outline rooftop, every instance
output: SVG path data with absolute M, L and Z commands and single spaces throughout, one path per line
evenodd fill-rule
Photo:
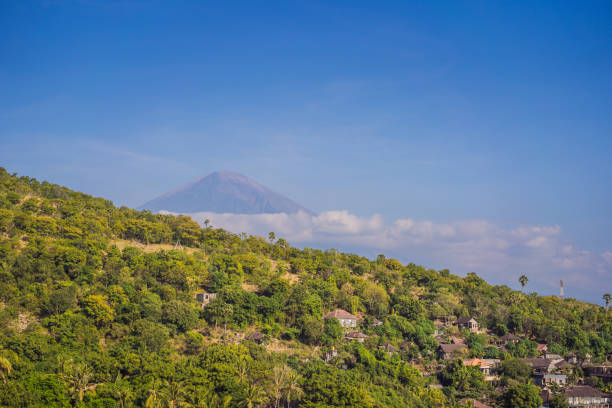
M 607 397 L 612 398 L 612 394 L 605 393 L 598 390 L 592 387 L 588 386 L 575 386 L 570 388 L 565 391 L 565 395 L 569 398 L 584 397 Z
M 361 332 L 356 331 L 354 332 L 347 333 L 345 337 L 350 338 L 367 338 L 368 336 Z
M 463 349 L 467 349 L 467 346 L 464 344 L 440 344 L 440 349 L 445 353 L 451 353 L 451 352 Z
M 345 319 L 357 319 L 357 317 L 346 311 L 341 309 L 337 309 L 327 314 L 322 318 L 326 319 L 330 318 Z

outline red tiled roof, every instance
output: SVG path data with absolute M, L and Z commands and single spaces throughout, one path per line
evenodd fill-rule
M 475 358 L 476 359 L 469 360 L 464 362 L 464 365 L 467 366 L 476 366 L 486 368 L 490 367 L 490 365 L 482 360 Z

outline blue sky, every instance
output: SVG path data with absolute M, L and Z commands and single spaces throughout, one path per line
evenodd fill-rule
M 492 2 L 294 2 L 106 1 L 0 1 L 0 165 L 14 171 L 112 199 L 115 203 L 135 206 L 203 174 L 220 168 L 241 172 L 319 213 L 339 209 L 366 220 L 379 213 L 387 223 L 408 218 L 443 225 L 477 219 L 508 231 L 537 226 L 555 227 L 556 253 L 568 244 L 597 258 L 612 251 L 612 74 L 612 5 L 609 1 Z M 403 260 L 414 260 L 463 273 L 472 265 L 454 257 L 436 256 L 436 248 L 363 246 L 347 239 L 336 242 L 313 237 L 311 243 L 373 253 L 384 249 Z M 572 271 L 578 275 L 599 268 L 598 287 L 576 287 L 575 295 L 598 301 L 602 283 L 611 291 L 612 267 L 594 261 Z M 571 273 L 552 267 L 539 270 L 545 259 L 526 267 L 538 291 L 552 291 L 545 283 Z M 496 273 L 476 270 L 492 281 L 516 285 L 516 272 L 496 268 Z

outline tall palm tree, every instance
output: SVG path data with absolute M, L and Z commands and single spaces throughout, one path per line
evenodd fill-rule
M 246 382 L 248 377 L 249 371 L 249 369 L 247 361 L 242 355 L 238 363 L 237 372 L 237 377 L 238 383 L 242 384 L 242 383 Z
M 63 371 L 63 380 L 67 383 L 69 391 L 71 392 L 73 398 L 81 402 L 83 401 L 85 391 L 94 373 L 92 369 L 86 364 L 74 364 L 70 361 L 67 361 L 62 369 Z
M 603 295 L 602 299 L 604 300 L 606 308 L 606 311 L 608 311 L 608 308 L 610 303 L 612 299 L 612 295 L 611 295 L 608 293 L 607 293 Z
M 528 281 L 528 279 L 526 275 L 521 275 L 518 280 L 519 280 L 520 284 L 521 284 L 522 288 L 524 288 Z
M 10 361 L 6 357 L 0 356 L 0 375 L 2 378 L 4 383 L 6 383 L 7 379 L 7 377 L 11 374 L 12 370 L 12 366 Z
M 156 386 L 155 384 L 153 388 L 149 390 L 149 395 L 145 403 L 145 408 L 161 408 L 162 404 L 162 403 L 158 390 L 157 391 Z
M 186 397 L 187 402 L 187 406 L 191 408 L 211 408 L 211 402 L 212 398 L 209 389 L 205 392 L 195 392 L 188 394 L 187 399 Z
M 293 370 L 289 370 L 286 381 L 287 385 L 285 389 L 285 399 L 287 403 L 287 408 L 289 408 L 292 401 L 300 398 L 303 394 L 303 389 L 299 386 L 299 382 L 300 376 Z
M 255 384 L 249 384 L 246 390 L 245 396 L 240 402 L 239 406 L 245 408 L 254 408 L 259 406 L 267 400 L 267 396 L 264 390 L 259 386 Z
M 183 405 L 185 392 L 181 384 L 175 382 L 171 382 L 167 387 L 164 392 L 164 398 L 165 404 L 167 408 L 177 408 Z
M 287 372 L 287 366 L 284 365 L 280 366 L 275 366 L 273 370 L 272 382 L 271 387 L 271 393 L 274 400 L 274 407 L 278 408 L 286 386 Z
M 231 396 L 227 395 L 222 398 L 221 398 L 217 393 L 211 401 L 211 408 L 229 408 L 232 398 Z

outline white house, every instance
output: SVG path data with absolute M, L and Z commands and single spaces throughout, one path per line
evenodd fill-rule
M 344 310 L 340 309 L 336 309 L 323 317 L 324 319 L 333 318 L 337 318 L 343 328 L 355 328 L 357 325 L 357 317 Z

